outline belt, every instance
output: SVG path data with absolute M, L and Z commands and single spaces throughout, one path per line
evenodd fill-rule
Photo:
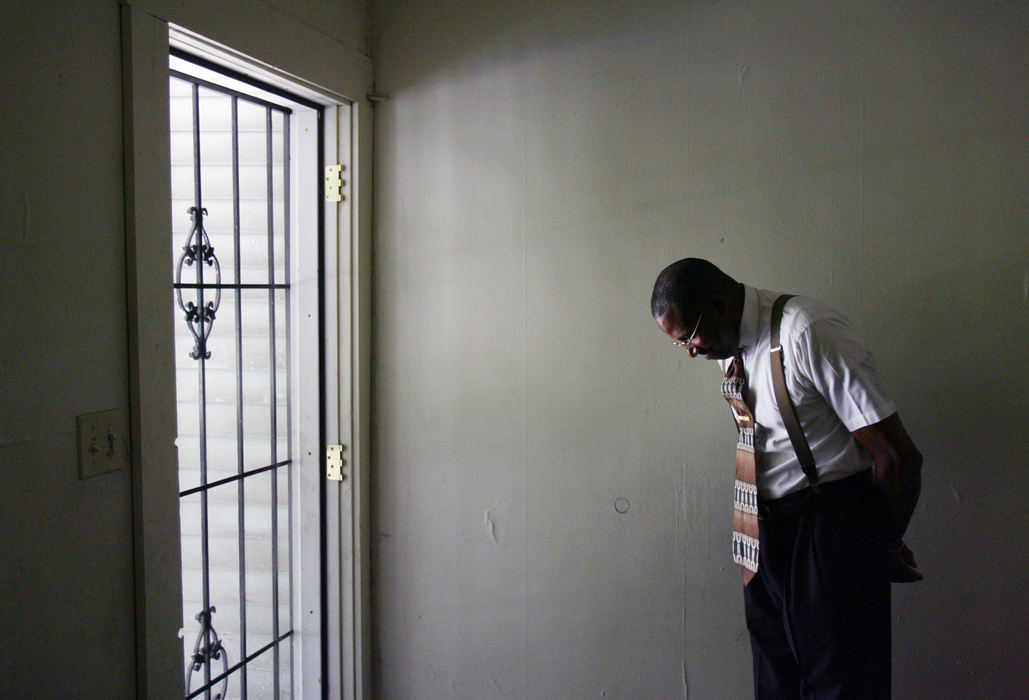
M 876 494 L 871 468 L 854 475 L 830 482 L 820 482 L 817 494 L 810 486 L 777 499 L 758 500 L 758 518 L 764 520 L 795 518 L 814 511 L 832 501 L 847 500 L 873 496 Z

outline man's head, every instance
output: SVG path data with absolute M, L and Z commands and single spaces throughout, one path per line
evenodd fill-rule
M 685 348 L 693 358 L 701 354 L 708 359 L 726 359 L 734 354 L 739 344 L 739 329 L 744 297 L 743 286 L 706 260 L 695 258 L 686 258 L 668 266 L 657 277 L 651 299 L 652 315 L 663 332 Z

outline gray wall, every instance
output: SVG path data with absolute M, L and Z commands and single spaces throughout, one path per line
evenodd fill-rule
M 686 254 L 707 255 L 747 282 L 820 296 L 847 312 L 873 345 L 911 432 L 927 456 L 925 494 L 909 538 L 929 578 L 896 594 L 897 694 L 902 697 L 1015 697 L 1025 693 L 1028 618 L 1016 574 L 1027 569 L 1025 501 L 1014 479 L 1026 472 L 1026 438 L 1011 423 L 1026 413 L 1026 101 L 1027 9 L 1023 3 L 697 4 L 686 6 L 576 2 L 523 3 L 376 3 L 374 44 L 380 91 L 393 97 L 378 110 L 376 617 L 379 688 L 390 697 L 589 696 L 677 697 L 687 680 L 694 697 L 744 696 L 749 682 L 737 578 L 724 557 L 731 427 L 715 390 L 715 368 L 676 356 L 646 316 L 650 282 L 663 263 Z M 134 685 L 131 502 L 127 472 L 77 480 L 73 417 L 127 404 L 119 18 L 117 2 L 47 1 L 0 7 L 0 329 L 0 574 L 0 697 L 126 697 Z M 360 51 L 364 48 L 363 3 L 280 2 L 270 8 Z M 241 24 L 251 21 L 242 1 L 220 5 Z
M 133 595 L 132 505 L 128 470 L 80 481 L 76 470 L 75 415 L 114 408 L 127 409 L 128 395 L 120 22 L 118 0 L 44 0 L 36 3 L 0 3 L 0 307 L 0 397 L 0 574 L 0 697 L 123 698 L 133 695 L 135 680 Z M 253 28 L 256 41 L 266 26 L 253 18 L 274 19 L 275 31 L 289 33 L 297 22 L 315 28 L 351 49 L 364 52 L 368 41 L 364 0 L 327 3 L 286 0 L 253 4 L 238 0 L 218 3 L 219 18 Z M 176 12 L 190 12 L 189 3 L 176 2 Z
M 372 45 L 378 91 L 390 97 L 376 113 L 375 368 L 374 602 L 378 681 L 385 697 L 682 697 L 744 697 L 751 684 L 739 578 L 726 553 L 733 428 L 718 390 L 718 369 L 674 350 L 648 317 L 649 286 L 663 265 L 686 254 L 711 258 L 742 281 L 826 299 L 847 314 L 872 345 L 907 426 L 926 457 L 924 494 L 908 538 L 927 576 L 924 583 L 895 589 L 895 693 L 902 698 L 1024 697 L 1029 690 L 1029 619 L 1019 574 L 1027 570 L 1025 475 L 1029 441 L 1013 424 L 1027 416 L 1029 313 L 1026 186 L 1029 4 L 1013 2 L 542 2 L 373 2 Z

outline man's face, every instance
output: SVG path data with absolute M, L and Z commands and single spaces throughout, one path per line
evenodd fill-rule
M 655 319 L 662 331 L 684 348 L 691 358 L 702 356 L 709 360 L 726 359 L 733 356 L 738 346 L 738 322 L 726 320 L 723 304 L 712 304 L 707 307 L 687 310 L 680 314 L 677 308 L 673 306 L 663 315 Z

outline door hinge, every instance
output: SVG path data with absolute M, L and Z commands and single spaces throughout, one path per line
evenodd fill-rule
M 325 167 L 325 200 L 331 202 L 340 202 L 345 199 L 342 192 L 345 181 L 342 177 L 342 173 L 345 169 L 345 166 L 341 164 L 336 164 Z
M 346 447 L 341 444 L 332 444 L 327 446 L 326 459 L 326 475 L 327 479 L 337 481 L 344 481 L 346 477 L 344 469 L 346 465 L 346 460 L 342 457 Z

